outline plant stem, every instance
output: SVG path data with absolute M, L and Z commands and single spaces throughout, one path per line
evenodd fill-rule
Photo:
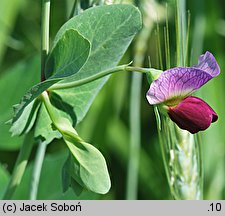
M 128 165 L 127 186 L 127 192 L 126 197 L 128 200 L 132 200 L 137 199 L 138 185 L 138 176 L 139 164 L 140 150 L 141 136 L 140 132 L 141 128 L 140 123 L 140 111 L 141 91 L 142 79 L 142 75 L 137 73 L 132 74 L 131 90 L 130 97 L 130 148 Z
M 187 28 L 186 42 L 185 55 L 185 67 L 191 66 L 189 64 L 189 43 L 190 29 L 190 24 L 191 16 L 190 11 L 188 11 L 188 15 Z
M 196 14 L 194 19 L 193 36 L 192 42 L 191 46 L 193 50 L 193 54 L 189 56 L 191 56 L 190 61 L 190 65 L 195 64 L 196 62 L 196 61 L 201 54 L 203 50 L 204 38 L 205 33 L 206 35 L 206 29 L 207 25 L 206 21 L 207 19 L 203 12 L 204 10 L 204 0 L 198 0 L 200 1 L 196 1 L 196 7 L 198 8 L 198 12 Z
M 165 49 L 166 63 L 166 67 L 168 70 L 171 66 L 170 57 L 170 45 L 169 34 L 169 30 L 168 15 L 168 6 L 166 3 L 166 27 L 164 29 L 164 33 Z
M 47 145 L 47 142 L 43 141 L 44 142 L 40 141 L 38 145 L 38 148 L 35 159 L 34 164 L 32 176 L 31 185 L 30 196 L 30 200 L 35 200 L 37 199 L 37 195 L 39 183 L 41 171 L 45 154 Z
M 75 0 L 71 11 L 69 16 L 69 20 L 70 19 L 77 15 L 81 12 L 80 0 Z
M 138 198 L 138 189 L 139 165 L 141 146 L 141 117 L 140 113 L 141 107 L 141 96 L 142 78 L 142 74 L 134 73 L 132 76 L 131 88 L 130 97 L 130 113 L 129 118 L 130 122 L 130 137 L 129 156 L 128 163 L 127 182 L 126 199 L 133 200 Z M 140 2 L 140 8 L 143 13 L 143 28 L 139 34 L 135 42 L 134 51 L 135 54 L 134 59 L 134 66 L 137 68 L 141 68 L 143 65 L 145 59 L 146 53 L 148 46 L 147 47 L 149 37 L 152 31 L 153 25 L 152 17 L 151 16 L 146 9 L 148 6 L 148 0 L 143 0 L 145 1 Z M 149 68 L 147 72 L 151 79 L 155 79 L 159 73 L 155 70 Z M 142 71 L 133 69 L 133 71 L 142 72 Z
M 6 191 L 3 198 L 4 200 L 8 200 L 11 199 L 17 187 L 20 183 L 22 178 L 28 161 L 33 145 L 33 134 L 29 133 L 30 134 L 27 134 L 25 138 L 18 157 L 9 183 L 7 187 Z
M 162 55 L 161 47 L 160 38 L 160 33 L 159 24 L 157 21 L 157 31 L 156 29 L 157 37 L 157 46 L 159 61 L 159 65 L 161 70 L 163 70 Z
M 113 73 L 125 71 L 133 71 L 143 73 L 150 73 L 150 70 L 152 74 L 153 72 L 152 71 L 156 70 L 154 69 L 148 68 L 134 67 L 126 65 L 122 65 L 111 69 L 106 70 L 92 76 L 79 80 L 71 82 L 63 83 L 59 83 L 55 84 L 48 89 L 48 91 L 51 91 L 59 89 L 63 89 L 72 88 L 85 84 L 103 77 Z M 156 74 L 156 72 L 154 73 Z
M 177 62 L 177 66 L 185 66 L 186 64 L 185 54 L 186 44 L 186 35 L 187 37 L 186 28 L 186 0 L 176 0 L 177 6 L 176 10 L 177 10 L 176 18 L 177 38 L 177 55 L 178 60 Z
M 42 0 L 42 14 L 41 31 L 41 81 L 44 81 L 45 79 L 45 65 L 47 56 L 49 52 L 49 30 L 50 12 L 50 0 Z
M 76 131 L 71 125 L 71 127 L 67 126 L 71 124 L 68 124 L 68 120 L 66 118 L 62 117 L 58 117 L 55 113 L 54 109 L 51 103 L 47 92 L 45 91 L 41 94 L 40 98 L 43 102 L 45 106 L 49 116 L 52 122 L 55 127 L 62 135 L 67 136 L 67 135 L 75 137 L 77 140 L 77 142 L 81 142 L 83 141 L 78 135 Z M 73 133 L 72 134 L 70 129 L 72 129 Z
M 49 51 L 49 32 L 50 12 L 50 0 L 42 0 L 42 10 L 41 31 L 41 81 L 45 81 L 45 65 L 46 61 Z M 30 194 L 30 198 L 31 200 L 35 200 L 37 196 L 37 194 L 41 171 L 47 144 L 46 142 L 40 142 L 38 148 L 35 159 L 34 166 L 32 176 L 31 187 Z
M 52 105 L 49 99 L 48 94 L 45 90 L 41 95 L 41 99 L 44 103 L 45 106 L 50 118 L 53 123 L 55 127 L 57 127 L 57 123 L 56 123 L 58 119 L 57 120 L 57 116 L 56 116 L 52 107 Z

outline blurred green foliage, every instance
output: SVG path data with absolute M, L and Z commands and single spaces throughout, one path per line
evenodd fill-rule
M 128 157 L 130 138 L 129 117 L 130 74 L 114 74 L 100 92 L 83 121 L 78 125 L 77 132 L 87 141 L 95 145 L 105 156 L 109 169 L 112 185 L 110 192 L 104 196 L 86 192 L 79 198 L 71 190 L 63 195 L 61 185 L 61 169 L 66 159 L 65 149 L 58 140 L 53 141 L 48 147 L 43 167 L 38 195 L 38 199 L 125 199 Z M 11 105 L 18 103 L 20 98 L 30 86 L 38 82 L 40 69 L 38 56 L 40 52 L 40 1 L 30 0 L 10 1 L 0 0 L 0 63 L 0 88 L 1 92 L 0 109 L 0 196 L 2 196 L 17 156 L 21 142 L 23 138 L 11 138 L 4 123 L 10 119 Z M 205 132 L 201 132 L 202 140 L 204 175 L 204 199 L 225 199 L 225 135 L 224 131 L 225 101 L 225 76 L 223 72 L 225 65 L 224 59 L 225 55 L 225 13 L 223 1 L 219 0 L 214 1 L 208 0 L 189 0 L 186 7 L 191 13 L 190 48 L 192 55 L 192 62 L 196 63 L 199 55 L 207 50 L 214 54 L 221 68 L 221 75 L 202 88 L 201 92 L 202 98 L 212 106 L 219 116 L 219 121 L 214 124 Z M 143 81 L 141 99 L 141 142 L 138 193 L 138 199 L 171 199 L 163 165 L 157 134 L 155 117 L 152 108 L 148 104 L 145 97 L 148 87 L 147 80 L 144 76 Z M 72 0 L 63 1 L 57 0 L 52 0 L 50 32 L 52 40 L 60 27 L 67 19 L 71 11 Z M 170 42 L 171 58 L 175 63 L 175 53 L 174 0 L 162 0 L 158 2 L 163 6 L 168 2 L 169 14 Z M 28 199 L 28 192 L 30 184 L 31 169 L 36 148 L 35 148 L 31 157 L 28 169 L 14 197 L 16 199 Z M 149 32 L 145 62 L 145 67 L 149 67 L 148 54 L 151 58 L 152 67 L 157 66 L 156 39 L 153 31 Z M 126 64 L 134 58 L 135 40 L 121 62 Z M 160 30 L 162 35 L 165 24 L 161 18 L 160 23 Z M 140 0 L 134 2 L 139 6 L 146 0 Z M 156 20 L 152 19 L 151 22 L 154 27 Z M 149 10 L 149 20 L 153 12 Z M 163 37 L 160 45 L 164 45 Z M 158 16 L 165 17 L 165 13 Z M 149 1 L 150 5 L 155 1 Z M 12 80 L 11 84 L 8 79 Z

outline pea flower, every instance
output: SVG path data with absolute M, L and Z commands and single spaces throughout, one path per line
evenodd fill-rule
M 178 67 L 169 69 L 160 74 L 159 78 L 152 82 L 146 96 L 148 101 L 152 105 L 160 105 L 167 113 L 171 119 L 173 121 L 182 129 L 187 130 L 193 134 L 206 129 L 210 126 L 211 123 L 217 121 L 218 117 L 216 113 L 206 102 L 201 99 L 190 95 L 197 90 L 206 83 L 210 80 L 215 77 L 220 73 L 220 69 L 214 57 L 209 51 L 199 57 L 198 64 L 191 67 Z

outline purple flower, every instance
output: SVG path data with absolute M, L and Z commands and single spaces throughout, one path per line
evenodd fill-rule
M 147 93 L 147 98 L 148 102 L 152 105 L 160 104 L 166 109 L 171 120 L 175 122 L 180 128 L 187 130 L 192 133 L 196 133 L 209 127 L 211 123 L 216 121 L 218 117 L 214 110 L 205 102 L 199 98 L 191 96 L 189 96 L 214 77 L 220 73 L 220 69 L 214 57 L 210 52 L 206 52 L 206 53 L 200 56 L 199 59 L 198 64 L 191 67 L 179 67 L 170 69 L 165 71 L 151 84 L 150 88 Z

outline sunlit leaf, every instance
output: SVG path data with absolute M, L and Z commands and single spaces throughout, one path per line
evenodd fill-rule
M 19 120 L 19 118 L 23 118 L 22 112 L 23 113 L 26 106 L 30 103 L 49 87 L 63 78 L 72 74 L 70 70 L 72 66 L 73 70 L 72 73 L 77 73 L 84 64 L 88 58 L 90 46 L 89 42 L 76 31 L 74 30 L 68 30 L 60 39 L 50 55 L 50 63 L 49 68 L 56 74 L 47 80 L 34 86 L 25 94 L 20 103 L 16 107 L 14 114 L 13 123 Z M 67 39 L 70 43 L 73 39 L 73 44 L 67 44 Z M 66 59 L 68 61 L 62 61 Z M 58 64 L 61 63 L 61 65 Z
M 76 29 L 91 42 L 91 48 L 90 55 L 84 67 L 69 79 L 61 82 L 68 82 L 72 80 L 79 80 L 113 67 L 117 65 L 135 35 L 141 27 L 141 22 L 140 13 L 134 6 L 128 5 L 114 5 L 110 6 L 96 7 L 85 11 L 81 14 L 68 21 L 59 31 L 56 37 L 53 53 L 57 46 L 57 42 L 62 36 L 66 32 L 71 28 Z M 86 114 L 96 96 L 108 78 L 103 78 L 76 88 L 54 91 L 49 95 L 53 104 L 61 113 L 60 115 L 69 118 L 74 126 L 82 120 Z M 50 119 L 46 125 L 46 129 L 52 129 Z M 69 60 L 63 58 L 59 61 L 66 62 Z M 72 71 L 68 66 L 68 73 Z M 39 114 L 39 118 L 41 118 L 41 111 Z M 44 123 L 41 127 L 44 129 Z M 91 27 L 95 25 L 95 29 Z M 53 136 L 54 130 L 52 134 Z
M 69 148 L 71 153 L 70 164 L 70 174 L 73 178 L 75 180 L 83 187 L 96 193 L 104 194 L 108 192 L 111 186 L 110 180 L 108 172 L 106 163 L 104 158 L 100 151 L 93 146 L 89 144 L 84 142 L 82 143 L 77 143 L 74 139 L 69 140 L 71 141 L 65 140 Z
M 83 68 L 76 74 L 69 78 L 62 81 L 62 83 L 68 82 L 85 78 L 116 66 L 124 54 L 135 35 L 141 29 L 141 15 L 138 9 L 131 5 L 112 5 L 110 6 L 104 6 L 91 8 L 85 11 L 81 14 L 68 21 L 59 31 L 56 37 L 56 42 L 66 30 L 72 28 L 76 29 L 89 40 L 92 46 L 89 58 Z M 70 104 L 73 108 L 78 122 L 80 122 L 86 114 L 94 99 L 108 78 L 107 77 L 75 88 L 55 91 L 62 99 L 66 103 Z
M 107 193 L 111 186 L 111 184 L 105 159 L 99 150 L 92 145 L 85 142 L 77 135 L 77 133 L 70 123 L 68 119 L 62 117 L 56 120 L 58 121 L 56 126 L 60 131 L 67 146 L 70 151 L 70 156 L 67 160 L 64 166 L 64 177 L 69 175 L 81 186 L 87 189 L 96 193 L 103 194 Z M 67 179 L 63 186 L 65 190 L 68 188 L 68 184 L 72 184 Z
M 34 136 L 36 139 L 45 140 L 45 142 L 49 143 L 55 138 L 60 138 L 62 137 L 58 130 L 54 129 L 52 123 L 51 119 L 50 118 L 44 105 L 42 104 L 38 115 L 36 120 L 34 132 Z
M 40 106 L 40 102 L 39 100 L 35 100 L 33 101 L 25 107 L 24 111 L 19 119 L 13 123 L 12 127 L 10 129 L 11 134 L 12 132 L 12 136 L 24 134 L 28 133 L 34 124 L 38 111 L 38 110 Z
M 81 70 L 73 76 L 61 82 L 69 82 L 72 80 L 77 80 L 85 78 L 100 72 L 100 71 L 108 69 L 113 67 L 117 65 L 119 61 L 124 54 L 135 35 L 141 28 L 142 24 L 141 19 L 141 15 L 138 9 L 131 5 L 111 5 L 109 6 L 102 6 L 90 8 L 79 15 L 74 17 L 64 24 L 57 34 L 56 38 L 54 43 L 56 44 L 58 41 L 67 30 L 72 28 L 75 29 L 86 38 L 88 39 L 91 44 L 91 48 L 90 55 L 87 62 Z
M 89 41 L 85 39 L 82 35 L 79 34 L 79 32 L 73 29 L 69 29 L 65 31 L 63 35 L 61 35 L 60 39 L 56 44 L 49 56 L 46 66 L 45 74 L 47 79 L 59 78 L 68 77 L 78 72 L 84 64 L 89 54 L 90 49 L 90 45 Z

